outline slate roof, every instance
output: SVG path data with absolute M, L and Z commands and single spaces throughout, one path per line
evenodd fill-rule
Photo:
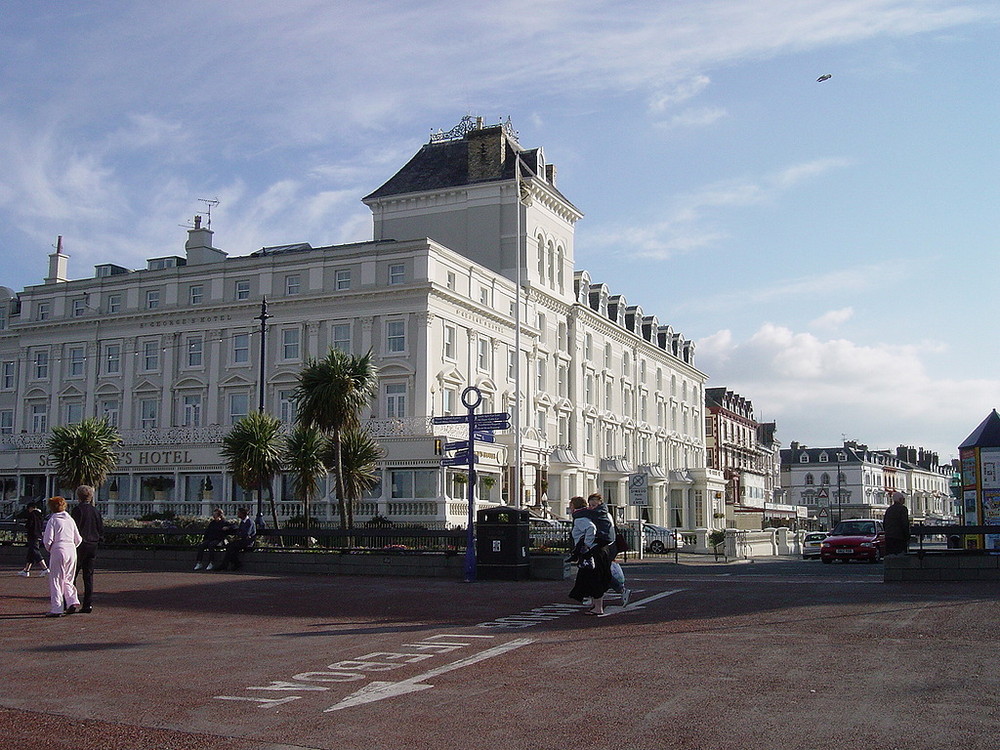
M 538 149 L 522 150 L 505 138 L 506 155 L 501 176 L 497 178 L 474 180 L 469 178 L 468 141 L 464 138 L 457 140 L 427 143 L 391 178 L 376 190 L 363 198 L 363 202 L 384 197 L 436 190 L 485 182 L 514 180 L 516 160 L 513 156 L 519 153 L 522 163 L 522 174 L 527 173 L 535 175 L 534 165 L 538 164 L 537 153 Z M 546 182 L 547 187 L 569 205 L 573 205 L 554 186 Z
M 986 447 L 1000 447 L 1000 417 L 995 408 L 976 429 L 958 448 Z

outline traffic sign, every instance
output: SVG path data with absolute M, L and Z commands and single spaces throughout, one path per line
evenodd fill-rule
M 461 416 L 456 415 L 454 416 L 450 416 L 432 417 L 432 423 L 436 425 L 447 424 L 467 424 L 469 421 L 469 415 Z
M 440 460 L 441 466 L 455 466 L 468 465 L 470 462 L 470 458 L 472 463 L 477 463 L 479 458 L 474 455 L 471 456 L 467 455 L 458 455 Z
M 448 451 L 457 450 L 467 450 L 469 447 L 469 442 L 465 440 L 461 441 L 451 442 L 444 444 L 444 450 Z
M 475 417 L 473 423 L 473 429 L 496 430 L 503 430 L 510 429 L 510 423 L 509 418 L 503 420 L 499 419 L 482 419 L 479 417 Z
M 648 475 L 644 473 L 630 474 L 629 481 L 629 489 L 630 505 L 637 506 L 643 506 L 648 505 Z
M 500 421 L 501 420 L 510 420 L 510 414 L 506 412 L 500 412 L 498 413 L 483 413 L 474 415 L 474 417 L 477 421 L 482 420 L 489 420 L 491 419 Z
M 473 430 L 473 439 L 478 441 L 490 443 L 496 442 L 493 432 L 486 430 Z

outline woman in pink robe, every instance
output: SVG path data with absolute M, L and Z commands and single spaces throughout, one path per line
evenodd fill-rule
M 45 616 L 50 617 L 60 617 L 66 614 L 72 614 L 79 610 L 80 602 L 74 582 L 77 562 L 77 548 L 83 540 L 76 523 L 66 511 L 67 504 L 63 497 L 53 497 L 48 500 L 48 506 L 51 514 L 43 531 L 43 544 L 50 553 L 49 570 L 50 611 Z

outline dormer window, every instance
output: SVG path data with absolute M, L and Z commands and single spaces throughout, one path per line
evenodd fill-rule
M 824 463 L 829 461 L 829 458 L 827 453 L 826 452 L 822 452 L 819 456 L 819 462 Z
M 799 461 L 804 464 L 809 463 L 809 457 L 807 453 L 801 453 L 800 456 Z

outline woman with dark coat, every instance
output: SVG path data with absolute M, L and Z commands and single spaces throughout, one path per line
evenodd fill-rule
M 220 508 L 215 508 L 212 513 L 212 517 L 204 533 L 203 539 L 198 549 L 194 570 L 199 570 L 203 567 L 202 562 L 207 551 L 208 563 L 205 569 L 210 571 L 214 569 L 215 551 L 225 546 L 226 538 L 229 528 L 229 524 Z
M 607 545 L 596 543 L 597 528 L 593 521 L 580 512 L 587 508 L 587 501 L 582 497 L 573 497 L 570 502 L 574 521 L 572 534 L 574 546 L 573 560 L 577 561 L 578 571 L 574 587 L 568 596 L 582 603 L 585 598 L 592 598 L 592 606 L 582 613 L 593 616 L 604 614 L 603 597 L 612 584 L 611 563 Z
M 886 539 L 886 555 L 898 555 L 907 553 L 910 531 L 910 527 L 908 514 L 903 493 L 897 491 L 892 493 L 892 503 L 886 511 L 883 520 L 883 527 Z

